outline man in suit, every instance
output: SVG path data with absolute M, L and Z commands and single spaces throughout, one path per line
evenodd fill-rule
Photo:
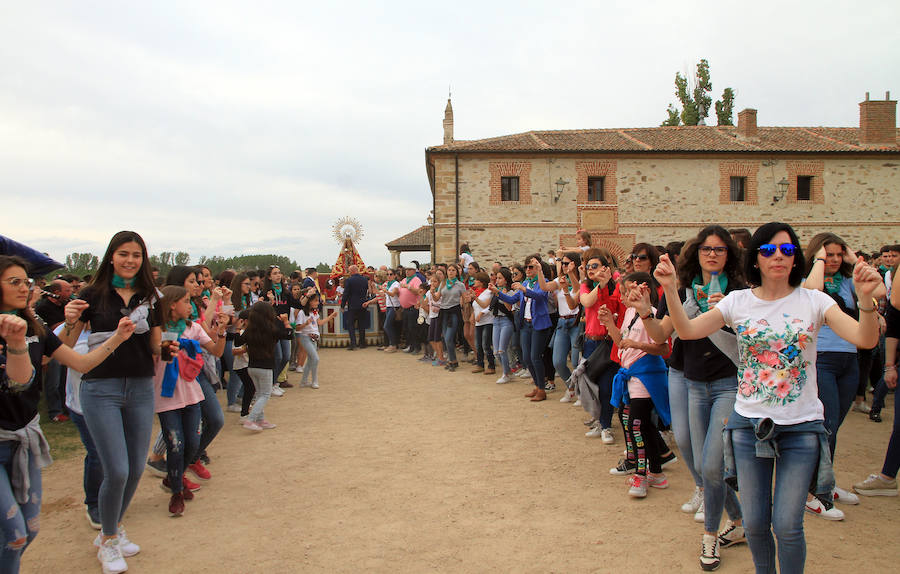
M 345 281 L 344 290 L 341 300 L 341 307 L 344 313 L 344 327 L 349 332 L 350 340 L 350 345 L 346 350 L 355 350 L 357 346 L 357 333 L 359 338 L 359 348 L 366 348 L 365 331 L 368 322 L 367 309 L 362 305 L 367 301 L 368 287 L 368 279 L 361 275 L 356 265 L 351 265 L 348 270 L 351 274 Z

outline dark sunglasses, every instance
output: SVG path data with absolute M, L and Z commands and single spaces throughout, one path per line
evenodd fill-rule
M 587 264 L 587 269 L 592 270 L 598 269 L 598 268 L 606 266 L 605 264 L 597 263 L 593 263 L 588 265 Z
M 533 269 L 536 267 L 533 265 L 528 265 L 527 264 L 526 269 Z
M 634 260 L 644 261 L 649 259 L 649 255 L 645 254 L 632 254 L 631 258 Z
M 763 244 L 758 248 L 758 252 L 764 257 L 771 257 L 777 249 L 786 257 L 793 257 L 798 247 L 791 243 L 784 243 L 779 245 L 771 244 Z
M 563 265 L 568 265 L 572 264 L 572 261 L 568 261 L 564 260 L 562 262 Z

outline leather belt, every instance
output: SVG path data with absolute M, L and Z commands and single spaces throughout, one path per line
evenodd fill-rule
M 585 334 L 585 338 L 594 341 L 609 341 L 610 339 L 609 335 L 605 335 L 597 336 Z
M 574 314 L 564 316 L 560 316 L 560 319 L 567 319 L 574 318 L 578 316 L 578 312 Z

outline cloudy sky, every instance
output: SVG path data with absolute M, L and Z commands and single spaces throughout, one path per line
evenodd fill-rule
M 0 232 L 63 259 L 68 252 L 102 252 L 111 234 L 121 229 L 139 230 L 153 252 L 183 250 L 194 256 L 270 252 L 288 255 L 305 265 L 333 261 L 338 251 L 330 229 L 339 216 L 358 217 L 366 233 L 359 250 L 368 264 L 389 262 L 384 243 L 424 224 L 432 203 L 424 166 L 424 147 L 441 144 L 443 110 L 452 85 L 456 139 L 474 139 L 530 130 L 658 126 L 674 96 L 674 72 L 691 70 L 700 57 L 709 59 L 715 100 L 727 85 L 737 90 L 736 108 L 757 107 L 760 125 L 855 126 L 865 91 L 880 99 L 888 89 L 900 97 L 900 2 L 884 0 L 856 4 L 843 1 L 673 2 L 522 2 L 312 2 L 290 1 L 217 2 L 44 1 L 4 2 L 0 36 Z

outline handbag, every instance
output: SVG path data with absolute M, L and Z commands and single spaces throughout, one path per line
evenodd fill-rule
M 589 380 L 595 383 L 599 382 L 605 372 L 609 369 L 614 368 L 618 370 L 619 364 L 612 360 L 610 356 L 611 352 L 611 346 L 608 340 L 603 339 L 597 347 L 587 359 L 585 365 L 585 374 Z

